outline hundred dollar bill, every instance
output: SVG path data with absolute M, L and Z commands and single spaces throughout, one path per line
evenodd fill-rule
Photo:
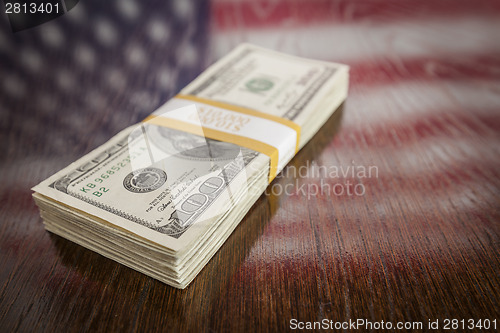
M 221 245 L 265 188 L 270 170 L 270 157 L 258 151 L 232 143 L 209 138 L 204 135 L 207 124 L 225 129 L 243 126 L 249 121 L 245 115 L 226 114 L 217 107 L 210 107 L 212 102 L 241 107 L 289 120 L 301 127 L 298 148 L 305 144 L 347 96 L 348 68 L 344 65 L 299 58 L 279 53 L 244 43 L 210 67 L 170 101 L 152 114 L 156 117 L 175 113 L 184 114 L 195 106 L 197 129 L 187 132 L 174 126 L 166 126 L 147 120 L 124 130 L 104 144 L 33 188 L 35 200 L 41 209 L 47 229 L 176 287 L 185 287 L 196 275 Z

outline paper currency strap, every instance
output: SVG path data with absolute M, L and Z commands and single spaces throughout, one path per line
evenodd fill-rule
M 270 160 L 269 184 L 282 169 L 299 150 L 300 134 L 301 129 L 299 125 L 287 119 L 242 107 L 189 95 L 177 95 L 145 119 L 142 122 L 179 130 L 212 139 L 230 143 L 254 150 L 269 156 Z

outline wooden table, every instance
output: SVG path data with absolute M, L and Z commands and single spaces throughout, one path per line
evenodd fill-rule
M 447 319 L 455 319 L 500 325 L 500 227 L 500 2 L 485 0 L 270 1 L 166 1 L 85 1 L 54 21 L 12 34 L 5 15 L 1 16 L 0 51 L 0 323 L 1 331 L 233 331 L 283 331 L 308 322 L 327 320 L 333 324 L 365 319 L 375 325 L 390 322 L 423 323 L 423 331 L 429 331 L 429 320 L 443 329 Z M 45 231 L 29 188 L 99 145 L 121 129 L 146 117 L 213 61 L 244 40 L 305 57 L 348 63 L 351 67 L 349 99 L 290 164 L 304 174 L 287 173 L 277 178 L 210 262 L 187 289 L 177 290 Z M 336 189 L 314 192 L 322 183 Z M 314 174 L 313 170 L 326 170 L 341 174 Z M 277 191 L 288 184 L 289 195 Z M 358 174 L 359 169 L 370 169 L 372 174 Z

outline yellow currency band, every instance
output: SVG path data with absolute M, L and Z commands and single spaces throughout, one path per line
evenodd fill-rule
M 276 176 L 278 167 L 279 153 L 277 148 L 263 142 L 246 137 L 195 125 L 179 120 L 164 118 L 160 116 L 151 115 L 143 120 L 143 122 L 182 131 L 216 140 L 235 144 L 264 154 L 270 157 L 269 184 Z M 293 129 L 297 134 L 295 153 L 299 151 L 300 133 L 300 126 L 290 120 L 264 113 L 255 110 L 202 98 L 191 95 L 176 95 L 175 98 L 182 99 L 205 104 L 235 112 L 262 118 L 274 121 Z

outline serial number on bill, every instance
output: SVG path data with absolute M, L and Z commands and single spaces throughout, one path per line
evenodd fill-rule
M 32 14 L 43 13 L 47 14 L 58 13 L 62 13 L 63 9 L 58 2 L 50 3 L 52 2 L 29 2 L 31 3 L 25 2 L 5 2 L 5 14 Z

